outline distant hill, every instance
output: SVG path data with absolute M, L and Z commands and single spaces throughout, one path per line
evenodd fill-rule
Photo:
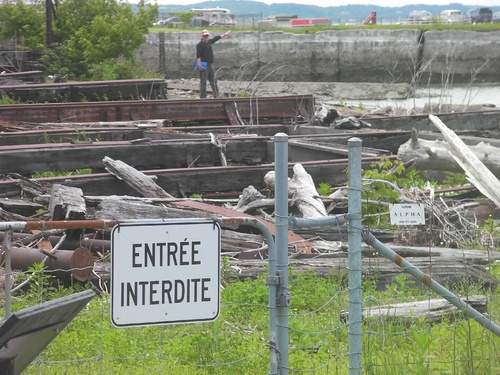
M 430 12 L 434 15 L 438 15 L 442 10 L 451 9 L 456 9 L 460 10 L 464 13 L 476 7 L 459 3 L 451 3 L 445 6 L 420 4 L 401 6 L 403 7 L 385 7 L 370 5 L 351 5 L 324 7 L 289 3 L 287 4 L 274 4 L 268 5 L 259 1 L 247 0 L 216 0 L 214 1 L 206 1 L 189 5 L 160 5 L 160 13 L 161 17 L 167 17 L 169 12 L 179 12 L 188 11 L 192 8 L 211 8 L 215 7 L 226 8 L 230 10 L 232 14 L 239 16 L 244 15 L 256 15 L 265 18 L 274 15 L 296 15 L 300 18 L 329 18 L 334 21 L 336 19 L 364 19 L 372 12 L 377 12 L 377 19 L 389 19 L 396 20 L 399 18 L 405 18 L 414 10 L 426 10 Z M 500 11 L 500 7 L 492 7 L 493 12 Z

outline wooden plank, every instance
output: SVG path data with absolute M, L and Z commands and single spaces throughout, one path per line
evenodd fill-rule
M 3 132 L 0 138 L 0 146 L 15 145 L 19 145 L 51 143 L 72 142 L 78 140 L 93 140 L 94 142 L 111 141 L 125 141 L 144 137 L 144 131 L 135 127 L 125 128 L 105 128 L 83 129 L 77 129 L 76 125 L 74 128 L 58 129 L 49 129 L 11 132 Z
M 239 166 L 167 169 L 142 171 L 148 175 L 152 175 L 157 177 L 156 183 L 175 197 L 181 187 L 186 195 L 220 192 L 240 192 L 247 187 L 252 185 L 259 190 L 265 189 L 264 177 L 267 172 L 274 170 L 274 164 L 264 164 L 253 166 Z M 137 196 L 136 192 L 124 183 L 108 173 L 97 173 L 90 175 L 79 175 L 33 179 L 41 184 L 48 184 L 59 183 L 69 186 L 81 188 L 85 195 L 126 195 Z M 312 161 L 301 163 L 317 184 L 328 183 L 334 186 L 342 185 L 348 180 L 345 171 L 348 165 L 347 159 Z M 0 194 L 17 189 L 18 180 L 0 180 Z M 362 160 L 363 168 L 368 168 L 377 158 L 366 158 Z M 289 163 L 290 174 L 294 163 Z
M 5 146 L 0 146 L 0 168 L 4 173 L 15 172 L 21 174 L 31 174 L 36 172 L 53 171 L 63 171 L 87 168 L 103 170 L 102 160 L 106 157 L 123 161 L 140 169 L 167 168 L 185 168 L 191 166 L 214 166 L 221 164 L 208 135 L 206 140 L 192 141 L 154 141 L 138 143 L 124 141 L 118 142 L 95 142 L 75 144 L 69 143 Z M 270 162 L 267 154 L 268 148 L 266 139 L 255 140 L 234 138 L 226 142 L 226 156 L 229 163 L 236 164 L 257 164 Z M 191 153 L 195 164 L 188 164 L 186 160 L 186 153 Z

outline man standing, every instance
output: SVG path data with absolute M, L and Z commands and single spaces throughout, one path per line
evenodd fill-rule
M 199 71 L 200 79 L 200 87 L 199 85 L 200 98 L 206 98 L 206 86 L 207 80 L 209 81 L 215 98 L 219 96 L 219 92 L 215 76 L 214 59 L 212 44 L 229 35 L 230 31 L 214 37 L 210 39 L 208 30 L 204 30 L 201 32 L 202 40 L 197 44 L 196 49 L 197 67 Z

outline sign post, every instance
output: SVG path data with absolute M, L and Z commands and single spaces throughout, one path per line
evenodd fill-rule
M 220 226 L 212 220 L 195 220 L 181 222 L 176 220 L 162 222 L 126 223 L 115 226 L 111 234 L 112 263 L 111 276 L 111 321 L 117 327 L 123 327 L 201 322 L 214 320 L 218 317 L 220 302 Z

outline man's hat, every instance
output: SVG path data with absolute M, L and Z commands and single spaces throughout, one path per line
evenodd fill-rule
M 201 33 L 202 36 L 209 35 L 209 31 L 207 30 L 203 30 Z

